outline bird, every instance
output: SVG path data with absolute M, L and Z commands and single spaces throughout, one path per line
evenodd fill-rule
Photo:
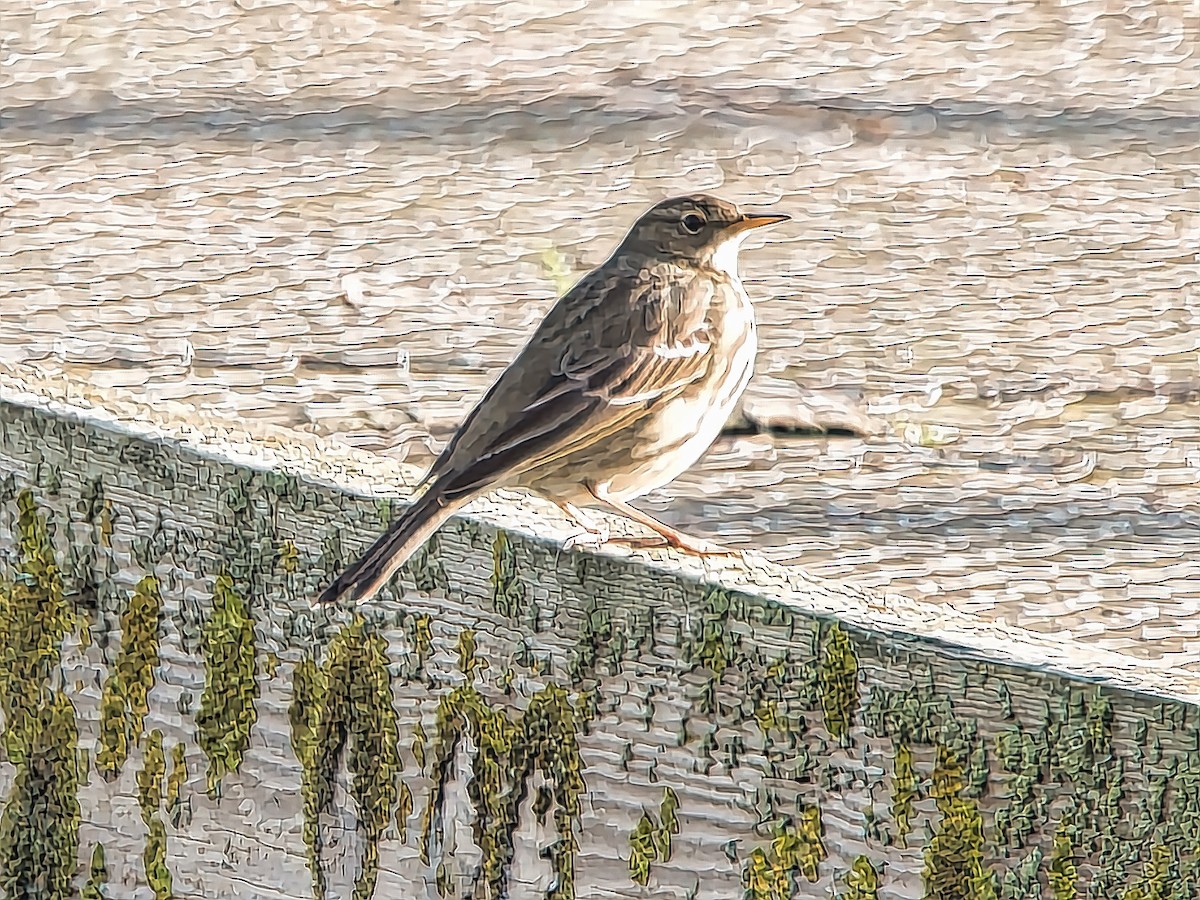
M 753 306 L 737 272 L 741 242 L 754 230 L 789 220 L 782 212 L 745 212 L 732 202 L 702 192 L 666 198 L 641 214 L 605 262 L 588 272 L 556 301 L 518 353 L 471 410 L 416 488 L 420 493 L 358 560 L 343 570 L 317 597 L 317 604 L 370 600 L 441 525 L 474 499 L 500 488 L 522 489 L 554 502 L 581 532 L 567 544 L 616 542 L 665 545 L 704 556 L 731 552 L 718 545 L 685 534 L 633 507 L 629 501 L 670 483 L 700 459 L 724 426 L 753 374 L 758 344 Z M 620 514 L 654 532 L 653 538 L 612 537 L 585 509 L 602 509 Z

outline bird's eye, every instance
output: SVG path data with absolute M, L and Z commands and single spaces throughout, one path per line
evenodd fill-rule
M 695 213 L 689 213 L 682 218 L 682 227 L 689 233 L 694 235 L 699 233 L 706 223 L 705 219 L 702 215 Z

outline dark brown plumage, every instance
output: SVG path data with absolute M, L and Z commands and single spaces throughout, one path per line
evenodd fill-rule
M 779 214 L 747 215 L 732 204 L 707 195 L 689 195 L 660 202 L 638 220 L 609 259 L 586 275 L 553 306 L 521 351 L 472 410 L 428 472 L 425 492 L 394 522 L 361 559 L 345 570 L 321 595 L 318 602 L 368 599 L 443 522 L 471 500 L 498 487 L 526 488 L 555 502 L 587 533 L 602 541 L 609 538 L 580 507 L 607 507 L 645 525 L 659 535 L 658 541 L 704 554 L 722 549 L 682 534 L 628 505 L 627 501 L 666 484 L 690 467 L 716 438 L 752 374 L 756 352 L 754 313 L 736 272 L 737 247 L 750 229 L 786 220 Z

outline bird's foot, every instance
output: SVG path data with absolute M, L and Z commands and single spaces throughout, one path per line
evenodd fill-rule
M 607 529 L 600 529 L 594 530 L 583 529 L 567 538 L 563 544 L 563 551 L 569 551 L 579 548 L 598 549 L 611 541 L 611 537 Z
M 610 543 L 617 543 L 635 548 L 660 548 L 666 546 L 685 551 L 701 557 L 711 557 L 720 556 L 741 558 L 742 551 L 729 548 L 713 542 L 674 532 L 669 535 L 639 536 L 629 536 L 621 535 L 610 537 Z
M 714 542 L 683 535 L 677 535 L 674 541 L 670 540 L 666 542 L 677 548 L 701 557 L 725 557 L 742 558 L 743 552 Z

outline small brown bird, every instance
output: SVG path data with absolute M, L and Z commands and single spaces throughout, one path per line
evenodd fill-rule
M 635 223 L 613 254 L 561 297 L 538 326 L 529 341 L 472 410 L 421 482 L 427 488 L 353 566 L 348 567 L 318 598 L 320 603 L 371 598 L 444 521 L 475 498 L 502 486 L 529 490 L 554 502 L 596 543 L 610 538 L 580 507 L 599 507 L 618 512 L 656 532 L 654 542 L 705 554 L 729 552 L 681 533 L 629 505 L 628 501 L 669 483 L 696 462 L 718 436 L 752 375 L 757 348 L 753 308 L 736 272 L 738 248 L 750 230 L 789 219 L 777 213 L 743 213 L 733 203 L 699 193 L 659 202 Z

